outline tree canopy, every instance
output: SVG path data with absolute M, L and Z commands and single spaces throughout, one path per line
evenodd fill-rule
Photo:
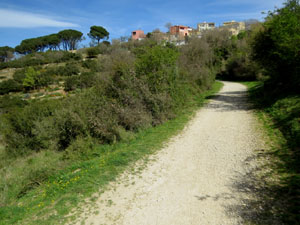
M 14 48 L 12 48 L 8 46 L 2 46 L 4 47 L 0 47 L 0 62 L 4 62 L 9 59 L 13 58 Z
M 100 40 L 105 38 L 108 39 L 109 37 L 109 33 L 106 29 L 101 26 L 91 26 L 90 29 L 90 33 L 88 33 L 88 35 L 91 39 L 96 40 L 99 45 Z
M 58 33 L 58 37 L 60 38 L 64 50 L 74 50 L 76 49 L 76 45 L 82 40 L 83 33 L 79 31 L 70 29 L 68 29 L 66 30 L 61 31 Z
M 288 0 L 283 8 L 277 9 L 273 12 L 269 12 L 266 22 L 263 25 L 263 29 L 257 34 L 253 43 L 253 57 L 265 68 L 273 83 L 282 84 L 297 88 L 300 86 L 300 77 L 299 73 L 300 69 L 300 16 L 300 7 L 299 0 Z
M 43 51 L 46 49 L 51 49 L 51 50 L 59 48 L 60 42 L 61 42 L 57 34 L 51 34 L 49 35 L 43 36 L 35 38 L 26 39 L 22 41 L 20 45 L 16 46 L 15 51 L 21 54 L 28 54 L 34 52 Z

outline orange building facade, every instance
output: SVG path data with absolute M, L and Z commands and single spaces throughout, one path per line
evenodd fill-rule
M 143 30 L 136 30 L 134 31 L 133 31 L 131 36 L 132 40 L 140 40 L 146 37 L 146 35 L 145 35 Z
M 178 25 L 170 27 L 170 34 L 173 35 L 177 35 L 181 37 L 188 36 L 190 32 L 192 29 L 189 27 L 187 26 Z

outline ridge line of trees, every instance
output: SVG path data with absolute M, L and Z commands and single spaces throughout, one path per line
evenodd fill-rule
M 34 38 L 25 39 L 21 41 L 21 43 L 14 48 L 7 46 L 0 47 L 0 62 L 5 62 L 13 58 L 15 52 L 26 55 L 35 52 L 43 52 L 46 50 L 66 50 L 64 51 L 71 50 L 75 50 L 77 47 L 80 41 L 84 40 L 83 33 L 79 31 L 71 29 L 67 29 L 61 31 L 57 33 L 47 35 Z M 88 35 L 94 42 L 95 39 L 99 45 L 100 39 L 109 39 L 109 32 L 104 28 L 100 26 L 91 26 Z

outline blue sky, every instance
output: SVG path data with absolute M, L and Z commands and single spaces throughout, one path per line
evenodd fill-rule
M 151 0 L 122 0 L 50 0 L 0 0 L 0 46 L 8 45 L 14 47 L 20 43 L 23 39 L 46 35 L 57 32 L 64 29 L 75 29 L 83 32 L 87 39 L 83 44 L 88 45 L 90 40 L 86 35 L 89 31 L 90 26 L 97 25 L 105 27 L 110 33 L 110 38 L 118 38 L 121 36 L 129 36 L 132 30 L 142 29 L 147 33 L 157 28 L 166 32 L 165 23 L 170 22 L 175 25 L 177 24 L 195 27 L 198 22 L 216 22 L 219 26 L 223 21 L 234 20 L 239 21 L 247 19 L 257 19 L 262 20 L 264 16 L 260 12 L 266 12 L 270 10 L 274 10 L 275 6 L 281 7 L 285 0 L 180 0 Z

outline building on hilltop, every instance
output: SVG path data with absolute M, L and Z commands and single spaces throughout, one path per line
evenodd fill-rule
M 243 22 L 237 22 L 233 20 L 234 21 L 224 22 L 222 27 L 219 28 L 224 29 L 230 30 L 229 31 L 233 34 L 231 35 L 238 35 L 241 31 L 245 30 L 245 23 Z
M 132 35 L 131 36 L 132 40 L 141 40 L 145 38 L 147 36 L 145 35 L 143 30 L 134 30 L 136 31 L 132 31 Z
M 201 33 L 202 31 L 215 29 L 216 27 L 214 22 L 204 22 L 202 23 L 198 23 L 197 26 L 197 31 Z
M 179 25 L 174 25 L 176 26 L 171 26 L 170 29 L 170 34 L 175 36 L 176 38 L 183 39 L 188 36 L 189 36 L 192 31 L 192 28 L 191 28 L 187 26 Z

